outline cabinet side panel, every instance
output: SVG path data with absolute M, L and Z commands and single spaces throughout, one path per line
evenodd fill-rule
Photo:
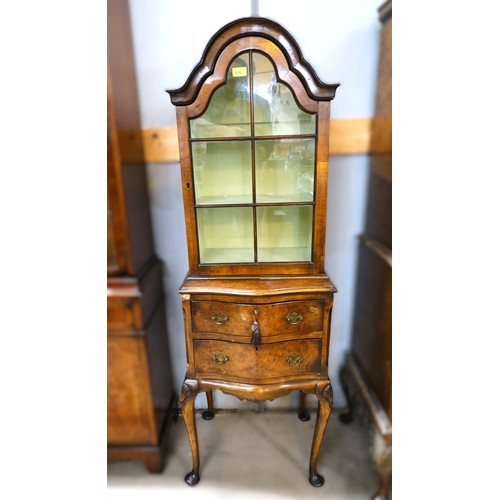
M 194 181 L 191 166 L 192 164 L 191 151 L 189 140 L 189 129 L 187 111 L 186 107 L 177 107 L 176 111 L 181 171 L 184 212 L 185 218 L 189 265 L 190 272 L 195 273 L 198 269 L 198 242 L 195 213 L 193 202 L 193 197 Z
M 156 308 L 151 319 L 146 328 L 146 346 L 148 355 L 152 396 L 155 409 L 166 409 L 173 394 L 171 368 L 168 362 L 170 358 L 168 342 L 166 332 L 166 323 L 164 301 L 163 295 L 161 296 Z
M 373 388 L 389 417 L 391 419 L 392 375 L 392 270 L 380 255 L 361 243 L 359 253 L 356 304 L 353 329 L 352 348 Z M 392 154 L 373 154 L 371 161 L 365 235 L 377 244 L 381 243 L 390 250 L 392 243 Z M 392 110 L 392 19 L 384 17 L 381 34 L 376 106 L 376 117 L 390 118 Z M 373 129 L 373 138 L 377 135 L 378 130 Z
M 140 112 L 137 87 L 129 7 L 128 0 L 107 0 L 107 36 L 108 62 L 113 83 L 113 95 L 116 108 L 115 112 L 118 129 L 141 129 Z
M 107 177 L 108 199 L 108 275 L 122 274 L 131 268 L 131 252 L 128 237 L 128 227 L 126 215 L 121 168 L 121 159 L 119 147 L 115 114 L 115 109 L 113 100 L 111 76 L 108 68 L 107 103 Z M 109 260 L 110 250 L 110 246 L 114 248 L 114 259 Z
M 392 18 L 390 18 L 382 25 L 381 38 L 380 57 L 379 62 L 376 107 L 376 116 L 391 116 L 392 112 Z
M 108 9 L 107 37 L 108 45 L 108 58 L 113 97 L 114 111 L 118 131 L 130 129 L 136 130 L 141 129 L 140 111 L 136 78 L 129 7 L 128 0 L 108 0 Z M 132 261 L 133 265 L 127 271 L 133 274 L 139 273 L 142 267 L 153 254 L 153 242 L 147 191 L 147 181 L 144 161 L 140 161 L 133 164 L 122 164 L 122 177 L 126 208 Z M 139 158 L 144 158 L 143 151 L 142 136 L 138 140 Z
M 135 273 L 140 273 L 141 269 L 154 254 L 154 250 L 149 202 L 147 188 L 147 179 L 144 165 L 132 164 L 126 164 L 122 166 L 122 174 L 125 194 L 125 198 L 132 258 L 134 265 Z
M 392 154 L 377 154 L 372 157 L 370 169 L 365 233 L 387 247 L 392 248 Z
M 357 286 L 356 309 L 354 320 L 352 347 L 386 412 L 391 416 L 392 370 L 392 269 L 374 252 L 361 243 L 359 250 L 358 279 Z
M 318 121 L 319 119 L 318 128 L 316 170 L 316 177 L 315 195 L 316 201 L 314 219 L 314 251 L 314 272 L 321 274 L 324 270 L 325 238 L 326 226 L 327 190 L 328 183 L 329 133 L 330 102 L 320 102 L 319 106 Z
M 366 233 L 388 247 L 392 248 L 392 153 L 374 154 L 371 161 L 366 222 Z M 392 18 L 388 18 L 382 26 L 381 35 L 376 104 L 376 117 L 389 118 L 392 113 Z M 378 131 L 373 129 L 373 138 L 376 139 Z
M 114 336 L 108 338 L 107 347 L 108 351 L 107 406 L 108 444 L 156 444 L 157 439 L 153 408 L 151 403 L 148 367 L 143 337 L 126 337 Z

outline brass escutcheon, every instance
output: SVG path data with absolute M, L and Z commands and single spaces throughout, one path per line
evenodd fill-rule
M 293 353 L 293 354 L 287 357 L 286 359 L 287 363 L 294 367 L 299 365 L 302 361 L 303 363 L 303 357 L 300 355 Z
M 292 312 L 294 313 L 289 314 L 286 319 L 290 324 L 295 325 L 297 324 L 304 319 L 302 314 L 300 313 Z
M 228 316 L 224 314 L 218 313 L 213 315 L 212 315 L 211 319 L 215 321 L 218 325 L 222 325 L 227 322 L 228 318 Z
M 228 362 L 229 359 L 227 355 L 225 355 L 219 354 L 221 355 L 216 355 L 212 358 L 217 364 L 222 365 Z

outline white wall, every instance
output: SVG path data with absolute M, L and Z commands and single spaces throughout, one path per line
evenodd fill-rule
M 226 23 L 252 14 L 252 4 L 258 8 L 258 15 L 272 19 L 289 31 L 299 44 L 305 58 L 313 67 L 322 81 L 329 83 L 341 83 L 332 106 L 331 118 L 364 117 L 373 116 L 374 106 L 379 28 L 377 9 L 382 0 L 320 0 L 308 3 L 301 0 L 238 0 L 195 1 L 130 0 L 132 27 L 143 128 L 175 126 L 175 110 L 165 90 L 181 87 L 201 56 L 208 40 Z M 339 290 L 335 298 L 330 353 L 330 376 L 333 382 L 335 405 L 345 404 L 337 378 L 343 355 L 350 343 L 357 257 L 357 236 L 363 229 L 368 168 L 368 157 L 364 155 L 330 157 L 327 232 L 325 269 Z M 165 264 L 164 282 L 166 293 L 167 319 L 175 387 L 180 390 L 186 367 L 182 310 L 177 290 L 188 269 L 179 163 L 148 164 L 148 181 L 156 251 Z M 255 405 L 217 392 L 214 404 L 220 408 L 251 407 Z M 296 404 L 296 394 L 264 404 L 268 407 L 288 407 Z M 206 406 L 204 396 L 197 399 L 198 407 Z

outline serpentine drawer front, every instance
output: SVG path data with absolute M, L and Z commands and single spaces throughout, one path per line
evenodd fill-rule
M 219 341 L 193 340 L 194 348 L 195 370 L 197 375 L 208 376 L 217 378 L 222 376 L 226 378 L 231 377 L 251 380 L 288 377 L 297 377 L 307 375 L 314 378 L 320 373 L 321 341 L 313 339 L 264 344 L 257 350 L 248 343 L 238 343 Z
M 267 304 L 242 304 L 214 301 L 192 301 L 192 315 L 193 333 L 223 333 L 246 337 L 251 335 L 251 325 L 255 318 L 259 322 L 262 337 L 284 334 L 295 334 L 299 335 L 307 333 L 319 332 L 318 337 L 322 336 L 324 312 L 324 300 L 298 300 Z

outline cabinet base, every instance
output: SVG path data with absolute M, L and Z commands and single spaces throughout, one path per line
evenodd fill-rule
M 178 412 L 176 396 L 173 395 L 166 411 L 162 426 L 159 435 L 158 444 L 150 445 L 144 444 L 136 445 L 132 444 L 128 445 L 116 445 L 108 444 L 107 451 L 107 462 L 110 463 L 117 461 L 130 460 L 134 460 L 143 462 L 147 470 L 151 473 L 159 473 L 163 472 L 165 465 L 165 454 L 167 443 L 167 435 L 172 421 L 177 421 L 178 417 Z
M 312 486 L 319 487 L 324 484 L 324 479 L 316 470 L 319 453 L 327 423 L 333 406 L 333 399 L 331 383 L 327 376 L 317 379 L 298 381 L 292 381 L 276 384 L 267 384 L 257 385 L 236 383 L 217 380 L 197 379 L 186 378 L 182 386 L 180 400 L 184 419 L 192 452 L 193 466 L 192 471 L 185 476 L 185 482 L 192 487 L 200 481 L 200 464 L 199 449 L 196 426 L 194 405 L 197 395 L 201 392 L 207 392 L 207 396 L 209 407 L 203 414 L 205 421 L 213 418 L 212 390 L 219 390 L 243 400 L 257 401 L 272 400 L 296 390 L 302 391 L 302 394 L 309 393 L 316 394 L 318 402 L 317 418 L 311 450 L 309 473 L 309 481 Z M 302 398 L 300 416 L 306 421 L 310 417 L 304 407 L 304 402 Z

